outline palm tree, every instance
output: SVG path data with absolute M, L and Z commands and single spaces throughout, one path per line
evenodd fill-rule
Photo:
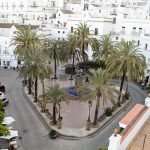
M 45 90 L 45 86 L 44 81 L 45 78 L 49 78 L 49 76 L 53 74 L 52 70 L 48 65 L 47 67 L 45 66 L 46 67 L 40 68 L 38 75 L 42 85 L 42 96 L 44 101 Z
M 22 26 L 24 27 L 20 27 L 16 32 L 15 30 L 15 34 L 12 39 L 11 44 L 15 46 L 15 54 L 19 60 L 23 60 L 27 51 L 30 50 L 31 47 L 35 45 L 40 45 L 40 36 L 38 36 L 36 31 L 34 30 L 32 30 L 31 26 Z M 26 77 L 28 76 L 28 84 L 29 94 L 31 94 L 31 89 L 32 81 L 31 77 L 29 77 L 27 72 Z M 21 69 L 22 71 L 20 72 L 24 72 L 25 67 Z
M 79 27 L 75 30 L 75 34 L 77 35 L 78 44 L 80 48 L 82 55 L 84 64 L 88 59 L 88 57 L 86 57 L 86 55 L 88 44 L 89 44 L 92 48 L 94 51 L 95 49 L 96 38 L 94 38 L 92 32 L 94 31 L 90 30 L 89 31 L 89 27 L 88 25 L 84 23 L 84 24 L 81 23 L 77 26 Z
M 16 46 L 15 47 L 15 51 L 14 51 L 16 56 L 20 59 L 22 60 L 23 59 L 26 52 L 26 51 L 30 50 L 30 46 L 34 45 L 38 45 L 36 44 L 40 45 L 40 36 L 38 36 L 36 31 L 34 30 L 32 30 L 31 26 L 27 25 L 29 26 L 25 26 L 21 27 L 16 31 L 15 30 L 15 34 L 12 39 L 11 44 L 12 45 Z
M 73 80 L 74 67 L 75 61 L 75 57 L 77 57 L 78 61 L 80 59 L 81 61 L 81 53 L 78 47 L 78 43 L 77 36 L 76 34 L 69 34 L 68 37 L 69 51 L 70 55 L 72 55 L 72 70 L 70 80 Z
M 38 92 L 37 94 L 38 89 L 37 91 L 38 85 L 38 78 L 40 74 L 41 76 L 41 70 L 44 70 L 45 68 L 46 62 L 45 64 L 46 59 L 45 59 L 46 57 L 43 52 L 43 50 L 39 47 L 32 46 L 32 48 L 30 48 L 30 51 L 27 51 L 24 58 L 24 65 L 22 66 L 20 71 L 23 71 L 21 72 L 20 73 L 20 77 L 25 77 L 27 75 L 31 78 L 35 80 L 35 102 L 37 102 L 37 98 Z
M 17 70 L 19 74 L 19 77 L 25 79 L 23 80 L 28 80 L 28 94 L 31 94 L 32 92 L 32 79 L 29 74 L 28 67 L 28 66 L 24 64 L 19 68 Z
M 111 54 L 111 57 L 108 57 L 106 61 L 107 69 L 109 73 L 113 76 L 117 76 L 121 77 L 120 91 L 119 94 L 118 98 L 118 102 L 117 103 L 119 107 L 120 105 L 120 100 L 122 92 L 124 81 L 126 76 L 128 75 L 128 79 L 133 81 L 134 80 L 140 80 L 140 79 L 144 74 L 144 72 L 146 68 L 146 63 L 144 55 L 139 50 L 137 46 L 136 44 L 135 46 L 135 42 L 127 42 L 124 40 L 123 40 L 119 43 L 118 48 L 114 49 Z
M 115 104 L 115 102 L 114 98 L 113 93 L 117 91 L 111 86 L 110 85 L 108 76 L 106 70 L 98 69 L 99 70 L 94 71 L 96 70 L 91 70 L 90 72 L 92 80 L 92 84 L 94 88 L 94 91 L 92 91 L 93 97 L 95 97 L 96 101 L 96 105 L 94 118 L 93 125 L 96 126 L 97 124 L 98 116 L 98 114 L 100 102 L 101 99 L 103 102 L 103 103 L 108 101 L 106 100 L 109 100 L 113 103 L 111 104 Z
M 67 57 L 62 57 L 62 55 L 64 56 L 61 52 L 64 52 L 64 48 L 67 48 L 63 45 L 66 43 L 62 40 L 50 39 L 45 39 L 45 43 L 44 41 L 45 47 L 45 52 L 49 58 L 49 64 L 51 60 L 54 60 L 54 75 L 53 79 L 57 79 L 57 64 L 59 61 L 63 61 L 63 58 L 64 58 L 65 61 L 67 59 L 65 58 Z M 66 56 L 68 55 L 64 55 Z
M 96 52 L 95 50 L 93 54 L 94 59 L 99 61 L 100 60 L 106 60 L 106 59 L 114 48 L 116 47 L 116 42 L 114 41 L 112 41 L 112 37 L 108 35 L 104 35 L 99 39 L 101 40 L 98 40 Z
M 57 84 L 53 86 L 50 86 L 47 90 L 45 94 L 45 100 L 46 100 L 53 104 L 53 125 L 56 125 L 57 121 L 56 120 L 56 111 L 57 105 L 61 104 L 59 103 L 63 101 L 67 102 L 67 99 L 63 88 L 59 88 L 61 87 Z

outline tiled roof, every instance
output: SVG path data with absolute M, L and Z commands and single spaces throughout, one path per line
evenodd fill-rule
M 128 113 L 119 123 L 123 124 L 127 126 L 130 124 L 130 123 L 137 115 L 144 107 L 144 105 L 140 104 L 138 104 L 134 106 L 130 112 L 128 112 Z
M 11 28 L 13 25 L 17 28 L 23 27 L 28 25 L 22 25 L 10 23 L 0 23 L 0 28 Z M 32 29 L 36 29 L 40 26 L 37 25 L 30 25 Z

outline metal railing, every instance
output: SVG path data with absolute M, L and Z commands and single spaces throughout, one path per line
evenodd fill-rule
M 146 106 L 144 106 L 141 110 L 129 124 L 121 133 L 122 137 L 123 137 L 130 128 L 137 120 L 141 115 L 148 107 Z

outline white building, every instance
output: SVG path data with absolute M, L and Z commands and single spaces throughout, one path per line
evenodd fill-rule
M 0 66 L 7 66 L 9 68 L 13 67 L 15 68 L 20 65 L 21 62 L 18 60 L 16 58 L 14 54 L 14 48 L 15 48 L 12 44 L 12 37 L 14 36 L 14 32 L 19 28 L 21 27 L 20 25 L 16 24 L 10 24 L 0 23 Z M 31 25 L 32 29 L 36 29 L 39 27 L 37 26 L 32 26 Z
M 111 34 L 114 38 L 114 40 L 119 40 L 124 39 L 128 41 L 136 41 L 140 48 L 143 53 L 146 57 L 147 64 L 150 65 L 150 31 L 149 27 L 150 21 L 150 1 L 142 0 L 100 0 L 57 0 L 23 0 L 0 0 L 0 23 L 16 24 L 20 24 L 40 25 L 40 33 L 49 38 L 51 37 L 59 39 L 67 37 L 68 33 L 73 32 L 79 23 L 85 23 L 90 26 L 90 30 L 93 30 L 95 36 L 99 37 L 105 34 Z M 11 36 L 7 33 L 4 37 L 3 34 L 0 34 L 1 41 L 5 41 L 6 38 L 11 39 Z M 10 49 L 8 45 L 3 44 L 6 42 L 2 42 L 1 47 L 8 47 L 8 52 Z M 2 62 L 1 65 L 3 65 L 3 58 L 1 58 Z

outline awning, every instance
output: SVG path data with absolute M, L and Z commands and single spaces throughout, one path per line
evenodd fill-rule
M 0 138 L 6 139 L 9 140 L 10 139 L 18 136 L 18 131 L 10 130 L 8 131 L 10 131 L 10 135 L 6 136 L 1 136 Z
M 8 125 L 14 122 L 16 120 L 12 117 L 5 117 L 2 123 L 4 125 Z

